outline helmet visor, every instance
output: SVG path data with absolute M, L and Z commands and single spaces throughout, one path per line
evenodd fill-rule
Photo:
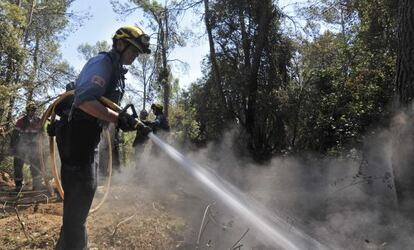
M 146 54 L 150 54 L 151 52 L 151 50 L 149 48 L 149 43 L 150 39 L 148 35 L 142 35 L 136 38 L 124 38 L 135 47 L 139 49 L 140 52 Z

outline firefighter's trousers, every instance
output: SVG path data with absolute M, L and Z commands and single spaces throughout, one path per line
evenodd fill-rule
M 101 128 L 96 119 L 88 119 L 73 117 L 69 123 L 65 118 L 58 122 L 56 129 L 56 137 L 62 164 L 61 171 L 62 186 L 64 190 L 64 198 L 63 221 L 59 240 L 55 249 L 87 249 L 87 235 L 85 223 L 90 209 L 97 185 L 97 167 L 94 161 L 94 151 L 100 139 Z
M 41 185 L 41 181 L 40 164 L 38 158 L 35 157 L 37 156 L 24 157 L 16 156 L 15 155 L 13 164 L 14 166 L 14 178 L 16 187 L 20 187 L 22 186 L 23 178 L 23 167 L 25 162 L 29 164 L 30 164 L 30 170 L 32 178 L 33 186 L 34 189 L 36 189 Z

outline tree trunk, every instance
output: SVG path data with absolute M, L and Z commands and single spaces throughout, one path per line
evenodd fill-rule
M 398 37 L 397 56 L 395 84 L 400 103 L 403 107 L 407 107 L 412 102 L 414 95 L 414 46 L 413 42 L 414 38 L 414 2 L 411 0 L 400 0 L 398 7 Z M 413 129 L 414 119 L 413 110 L 409 108 L 408 116 L 404 117 L 401 115 L 395 119 L 397 121 L 394 127 L 392 165 L 394 174 L 398 203 L 402 209 L 408 208 L 406 201 L 409 201 L 414 193 L 414 171 L 413 167 L 414 161 L 413 151 L 414 133 Z
M 39 65 L 38 60 L 39 48 L 39 44 L 40 42 L 38 36 L 36 36 L 36 40 L 34 49 L 33 58 L 33 67 L 29 76 L 29 80 L 27 86 L 27 93 L 28 91 L 27 98 L 27 102 L 33 101 L 34 97 L 34 91 L 36 87 L 35 81 L 36 82 L 37 81 L 37 77 Z
M 241 28 L 241 36 L 243 49 L 244 55 L 244 66 L 246 71 L 249 72 L 250 72 L 251 68 L 251 62 L 250 64 L 251 56 L 251 47 L 248 34 L 248 31 L 246 31 L 246 27 L 245 20 L 244 21 L 245 16 L 243 10 L 243 8 L 240 8 L 239 13 L 239 17 Z
M 406 105 L 410 103 L 413 99 L 414 95 L 414 42 L 413 44 L 414 36 L 414 2 L 411 0 L 399 0 L 398 20 L 399 25 L 398 30 L 398 39 L 397 58 L 396 81 L 396 88 L 398 92 L 401 104 Z
M 31 24 L 33 19 L 33 15 L 36 3 L 36 0 L 32 0 L 30 7 L 29 13 L 28 14 L 26 26 L 24 30 L 24 43 L 23 45 L 26 49 L 27 43 L 28 45 L 29 30 Z
M 224 107 L 228 108 L 228 106 L 222 85 L 221 75 L 217 61 L 216 53 L 215 48 L 212 32 L 211 15 L 211 13 L 209 7 L 209 0 L 204 0 L 205 13 L 205 17 L 204 19 L 208 36 L 210 55 L 210 59 L 212 66 L 212 71 L 214 79 L 214 81 L 220 96 L 222 102 Z
M 143 80 L 143 103 L 142 107 L 144 107 L 141 109 L 145 110 L 146 109 L 147 95 L 147 87 L 148 85 L 146 75 L 146 62 L 144 63 L 142 63 Z
M 273 18 L 273 11 L 272 2 L 269 0 L 265 0 L 260 2 L 261 6 L 261 15 L 258 26 L 257 36 L 254 42 L 255 46 L 252 63 L 252 67 L 250 72 L 248 90 L 249 91 L 248 98 L 246 114 L 246 129 L 248 133 L 252 136 L 254 131 L 255 125 L 255 121 L 256 103 L 258 87 L 258 78 L 257 80 L 263 49 L 264 49 L 268 34 L 270 24 Z
M 168 44 L 168 13 L 166 7 L 164 10 L 165 12 L 164 17 L 161 17 L 161 21 L 159 24 L 160 32 L 160 36 L 161 42 L 160 40 L 161 48 L 161 58 L 162 62 L 161 77 L 160 77 L 162 88 L 163 86 L 163 97 L 164 115 L 168 118 L 169 108 L 168 110 L 169 103 L 170 91 L 169 74 L 169 70 L 167 58 Z

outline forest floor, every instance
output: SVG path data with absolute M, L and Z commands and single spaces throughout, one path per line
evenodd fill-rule
M 112 186 L 108 197 L 104 204 L 98 211 L 89 215 L 87 224 L 90 249 L 182 249 L 195 248 L 185 242 L 185 234 L 195 231 L 187 226 L 180 214 L 174 212 L 174 204 L 178 204 L 185 194 L 163 194 L 157 198 L 144 187 L 137 186 L 132 189 L 125 186 Z M 0 178 L 0 202 L 0 249 L 53 249 L 58 239 L 62 218 L 62 204 L 56 197 L 46 200 L 46 194 L 24 192 L 17 196 L 6 191 L 12 189 L 13 182 L 6 178 Z M 102 192 L 97 188 L 96 201 L 102 197 Z

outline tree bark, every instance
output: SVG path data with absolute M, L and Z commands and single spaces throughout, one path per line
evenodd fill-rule
M 214 79 L 214 81 L 224 106 L 228 108 L 228 106 L 226 98 L 223 90 L 222 83 L 222 79 L 217 61 L 216 53 L 215 48 L 212 32 L 211 15 L 211 13 L 209 7 L 209 0 L 204 0 L 205 13 L 205 17 L 204 19 L 208 36 L 210 55 L 210 59 L 212 66 L 212 71 Z
M 147 81 L 146 72 L 147 62 L 145 61 L 141 63 L 143 75 L 143 103 L 142 107 L 143 106 L 142 110 L 144 110 L 146 109 L 147 95 L 147 85 L 148 85 Z
M 256 103 L 258 87 L 258 74 L 263 50 L 265 46 L 265 42 L 267 41 L 268 32 L 270 27 L 270 24 L 274 16 L 272 4 L 271 0 L 265 0 L 260 2 L 261 6 L 261 15 L 258 26 L 257 36 L 254 42 L 255 46 L 250 74 L 249 78 L 248 91 L 249 91 L 248 98 L 246 114 L 246 129 L 248 133 L 252 136 L 254 131 L 255 125 L 255 121 Z
M 402 105 L 406 105 L 410 103 L 413 99 L 414 95 L 414 42 L 414 2 L 411 0 L 399 0 L 398 20 L 398 25 L 399 23 L 398 32 L 397 64 L 396 73 L 396 88 L 398 92 L 400 101 Z
M 414 133 L 413 129 L 414 121 L 413 109 L 409 109 L 408 116 L 399 115 L 396 119 L 396 125 L 394 125 L 392 163 L 392 167 L 394 172 L 395 186 L 399 205 L 402 210 L 407 208 L 407 201 L 411 200 L 414 193 L 414 183 L 413 185 L 414 171 L 413 167 L 414 161 L 414 157 L 412 153 L 414 149 Z M 397 56 L 395 84 L 401 107 L 407 107 L 412 102 L 414 95 L 414 6 L 413 0 L 399 0 L 398 9 L 398 37 Z
M 29 76 L 29 82 L 28 80 L 27 90 L 28 94 L 27 95 L 27 102 L 29 102 L 33 101 L 34 97 L 34 93 L 35 87 L 36 86 L 35 81 L 37 81 L 37 77 L 39 65 L 38 60 L 39 49 L 39 45 L 40 41 L 38 36 L 36 34 L 36 40 L 33 55 L 33 67 Z
M 164 89 L 164 115 L 168 118 L 169 111 L 170 87 L 169 76 L 170 74 L 167 60 L 168 42 L 168 11 L 166 6 L 165 8 L 164 23 L 165 27 L 162 30 L 162 49 L 163 73 L 163 77 L 162 82 Z
M 241 28 L 241 34 L 242 42 L 244 57 L 244 66 L 246 71 L 250 72 L 251 68 L 251 62 L 250 64 L 251 57 L 250 53 L 251 47 L 250 41 L 249 40 L 248 31 L 246 31 L 246 27 L 245 20 L 244 21 L 245 16 L 243 10 L 243 8 L 240 8 L 239 13 L 239 17 Z
M 24 30 L 24 38 L 23 45 L 26 49 L 26 47 L 28 43 L 29 33 L 29 29 L 33 19 L 33 15 L 36 3 L 36 0 L 32 0 L 30 7 L 29 14 L 28 12 L 27 22 L 26 26 Z

